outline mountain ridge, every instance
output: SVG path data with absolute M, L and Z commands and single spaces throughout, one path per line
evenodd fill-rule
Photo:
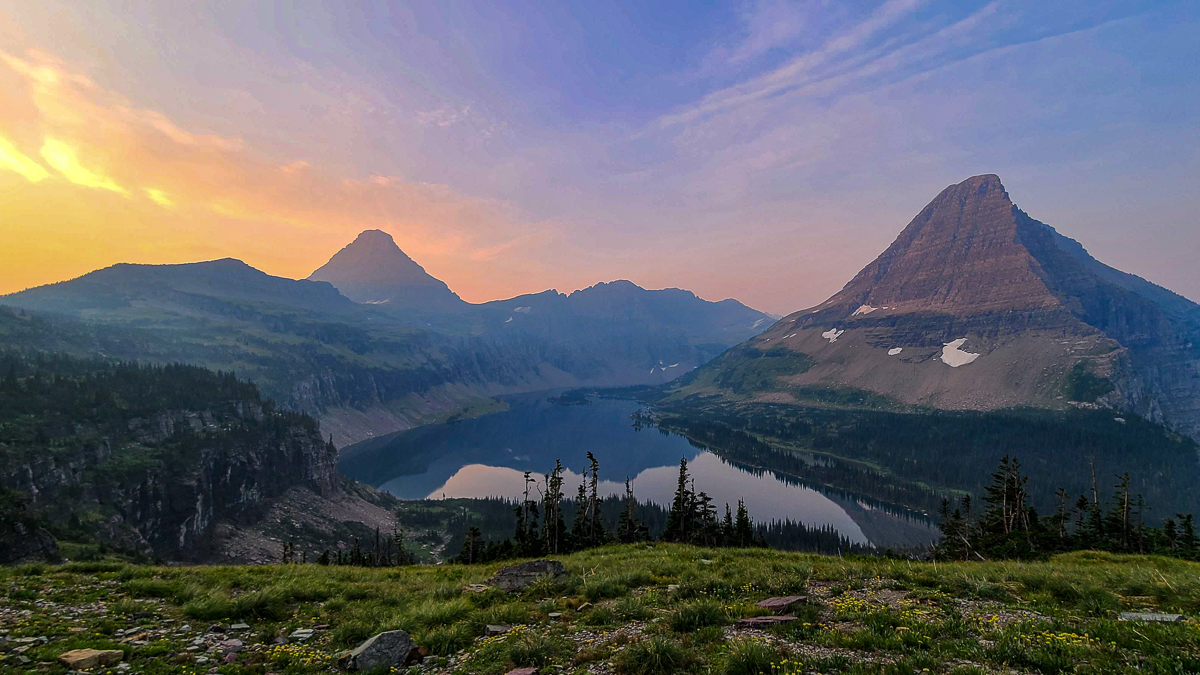
M 982 410 L 1029 405 L 1055 409 L 1078 405 L 1107 407 L 1139 414 L 1196 438 L 1200 431 L 1200 306 L 1173 292 L 1110 267 L 1093 258 L 1082 245 L 1018 209 L 995 174 L 984 174 L 947 187 L 913 218 L 888 248 L 824 303 L 788 315 L 738 349 L 708 365 L 683 389 L 684 393 L 719 392 L 766 401 L 789 402 L 805 387 L 851 388 L 891 397 L 904 404 Z M 730 392 L 720 386 L 721 370 L 745 372 L 759 355 L 776 350 L 806 356 L 774 371 L 753 391 Z

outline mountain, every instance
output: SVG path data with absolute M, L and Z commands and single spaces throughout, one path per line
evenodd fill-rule
M 379 230 L 368 230 L 359 234 L 354 241 L 339 251 L 325 264 L 311 274 L 308 280 L 329 282 L 350 299 L 359 303 L 385 306 L 389 308 L 454 310 L 465 304 L 446 284 L 430 275 L 397 246 L 391 235 Z
M 553 291 L 475 306 L 458 300 L 408 310 L 396 304 L 354 303 L 328 282 L 275 278 L 238 261 L 229 259 L 181 265 L 116 265 L 70 280 L 0 297 L 0 303 L 18 311 L 0 311 L 0 346 L 161 364 L 181 362 L 240 374 L 286 408 L 315 416 L 340 445 L 415 425 L 439 421 L 470 407 L 491 406 L 495 395 L 561 387 L 663 384 L 757 333 L 771 318 L 731 300 L 713 304 L 676 288 L 651 292 L 624 281 L 600 285 L 566 296 Z M 333 258 L 365 250 L 359 245 L 382 237 L 399 259 L 408 260 L 385 234 L 367 232 Z
M 35 288 L 5 296 L 5 305 L 35 307 L 44 311 L 73 312 L 92 310 L 179 309 L 201 297 L 232 302 L 246 302 L 298 310 L 332 313 L 354 312 L 355 306 L 329 283 L 291 280 L 266 274 L 236 259 L 227 258 L 213 261 L 170 265 L 119 264 L 89 273 L 75 279 Z
M 1184 297 L 1098 262 L 1080 245 L 1015 206 L 996 175 L 980 175 L 946 188 L 911 221 L 890 246 L 825 303 L 785 316 L 764 332 L 711 363 L 687 381 L 683 394 L 719 394 L 753 400 L 793 403 L 833 390 L 862 392 L 857 398 L 872 404 L 982 410 L 1027 406 L 1057 409 L 1100 406 L 1135 413 L 1200 439 L 1200 307 Z

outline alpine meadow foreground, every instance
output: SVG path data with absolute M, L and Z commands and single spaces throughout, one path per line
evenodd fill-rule
M 1200 608 L 1200 564 L 1166 558 L 1082 552 L 1058 556 L 1044 562 L 989 562 L 942 564 L 878 558 L 840 558 L 754 549 L 708 549 L 670 544 L 608 546 L 560 558 L 568 575 L 540 579 L 514 595 L 482 586 L 504 564 L 360 568 L 307 565 L 216 567 L 154 567 L 102 562 L 0 568 L 0 673 L 66 673 L 59 656 L 74 649 L 119 650 L 123 660 L 88 672 L 163 674 L 167 673 L 288 674 L 338 672 L 338 655 L 381 631 L 403 629 L 430 654 L 407 672 L 503 674 L 520 667 L 540 673 L 734 673 L 1200 673 L 1200 625 L 1192 617 Z M 772 596 L 807 596 L 786 610 L 796 619 L 765 628 L 738 627 L 738 620 L 772 613 L 756 604 Z M 1185 615 L 1178 621 L 1121 620 L 1122 611 Z

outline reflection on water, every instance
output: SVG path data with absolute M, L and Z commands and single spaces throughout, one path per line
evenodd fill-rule
M 786 482 L 770 472 L 749 472 L 691 444 L 683 437 L 649 428 L 634 430 L 630 415 L 640 408 L 636 402 L 598 399 L 587 405 L 566 406 L 549 403 L 543 395 L 514 398 L 509 411 L 448 424 L 417 428 L 344 448 L 340 464 L 346 474 L 405 499 L 456 497 L 519 497 L 524 489 L 523 473 L 529 471 L 539 478 L 560 459 L 566 469 L 563 492 L 572 496 L 587 466 L 586 453 L 592 451 L 600 463 L 602 494 L 624 494 L 624 479 L 629 478 L 638 497 L 669 507 L 677 484 L 679 459 L 686 458 L 697 489 L 708 493 L 720 509 L 743 499 L 755 520 L 791 519 L 812 526 L 832 526 L 853 542 L 886 545 L 902 541 L 906 536 L 891 537 L 882 522 L 891 518 L 861 502 L 800 485 L 792 478 Z

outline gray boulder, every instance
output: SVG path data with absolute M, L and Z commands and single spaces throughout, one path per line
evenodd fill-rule
M 489 580 L 488 585 L 509 592 L 516 592 L 525 588 L 538 579 L 544 577 L 556 578 L 566 576 L 567 572 L 562 562 L 544 559 L 540 559 L 507 567 L 500 570 Z
M 379 667 L 404 666 L 408 663 L 410 656 L 417 650 L 417 646 L 410 636 L 403 630 L 394 630 L 378 634 L 370 638 L 354 649 L 341 655 L 338 663 L 344 668 L 351 671 L 368 670 Z

